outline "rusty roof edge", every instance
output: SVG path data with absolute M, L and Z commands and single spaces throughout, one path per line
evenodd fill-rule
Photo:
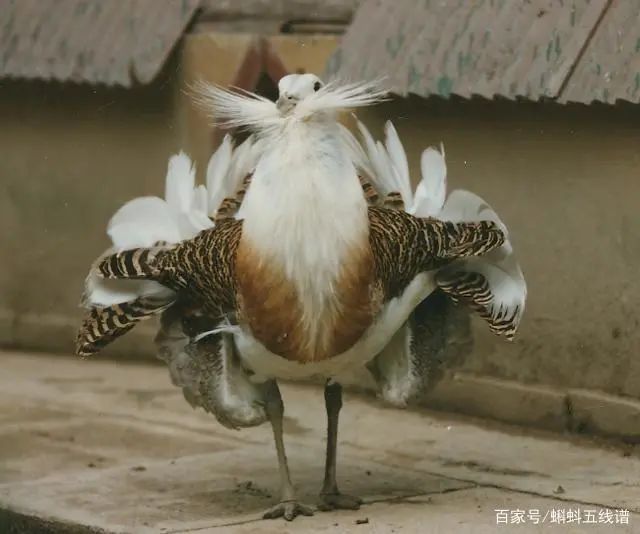
M 404 58 L 407 65 L 400 65 L 392 75 L 393 82 L 389 88 L 391 93 L 401 96 L 416 95 L 424 97 L 437 96 L 447 98 L 449 94 L 468 99 L 476 95 L 486 99 L 505 98 L 517 101 L 600 104 L 611 105 L 626 102 L 633 104 L 640 103 L 640 73 L 637 69 L 637 57 L 640 39 L 639 29 L 630 22 L 623 26 L 620 17 L 626 15 L 640 21 L 639 5 L 620 15 L 620 4 L 611 0 L 594 0 L 583 4 L 576 19 L 575 7 L 569 16 L 565 11 L 563 22 L 547 21 L 559 24 L 564 33 L 563 58 L 560 52 L 555 31 L 539 43 L 533 38 L 530 52 L 544 60 L 544 49 L 538 47 L 546 44 L 547 39 L 554 39 L 555 49 L 550 43 L 546 49 L 546 62 L 549 63 L 549 50 L 559 56 L 554 64 L 541 65 L 530 75 L 527 70 L 523 83 L 491 88 L 484 92 L 482 84 L 462 80 L 461 84 L 450 84 L 441 91 L 433 77 L 435 73 L 416 71 L 413 60 Z M 391 23 L 388 17 L 380 22 L 375 17 L 379 14 L 383 15 L 394 5 L 393 0 L 370 0 L 362 3 L 341 44 L 327 62 L 324 75 L 330 77 L 348 74 L 369 78 L 388 72 L 398 46 L 407 35 L 415 37 L 415 28 L 401 17 L 399 23 L 386 30 Z M 405 48 L 421 61 L 424 55 L 435 55 L 438 60 L 447 61 L 447 53 L 441 53 L 430 40 L 421 45 L 427 52 Z M 600 75 L 600 58 L 608 60 L 616 80 L 611 82 L 612 89 L 608 91 L 606 75 Z M 405 18 L 421 16 L 426 8 L 418 0 L 414 0 L 416 13 Z M 527 76 L 535 83 L 534 75 L 540 75 L 541 90 L 531 89 Z M 434 12 L 435 20 L 448 14 L 444 9 Z M 417 77 L 419 83 L 405 82 L 406 75 Z M 542 11 L 532 15 L 539 18 L 546 13 Z M 511 59 L 517 75 L 518 64 Z M 462 22 L 468 23 L 468 17 L 459 17 Z M 614 83 L 627 85 L 620 88 L 614 87 Z M 580 89 L 583 79 L 588 83 Z M 463 53 L 465 46 L 459 46 Z M 618 56 L 624 50 L 624 57 Z
M 165 67 L 169 59 L 177 48 L 187 32 L 190 25 L 194 24 L 202 6 L 199 6 L 194 9 L 189 17 L 185 18 L 182 25 L 176 31 L 176 36 L 173 40 L 173 44 L 166 49 L 166 53 L 161 58 L 156 67 L 149 75 L 140 74 L 141 69 L 136 58 L 132 58 L 130 65 L 130 81 L 135 82 L 129 85 L 136 85 L 134 84 L 147 85 L 155 80 Z
M 605 5 L 589 33 L 575 59 L 570 67 L 553 99 L 557 101 L 562 100 L 563 95 L 571 79 L 575 72 L 578 65 L 583 58 L 585 53 L 588 48 L 607 13 L 613 4 L 613 0 L 607 0 Z
M 119 88 L 133 88 L 153 82 L 166 66 L 182 36 L 195 19 L 202 0 L 178 0 L 166 6 L 172 8 L 159 11 L 153 8 L 156 0 L 136 0 L 131 10 L 120 9 L 117 4 L 99 3 L 88 0 L 27 0 L 23 3 L 0 4 L 0 14 L 4 24 L 0 33 L 0 79 L 65 83 L 76 85 L 101 86 Z M 60 12 L 60 18 L 55 20 L 48 14 L 54 8 Z
M 362 0 L 282 0 L 278 1 L 268 0 L 201 0 L 202 19 L 228 20 L 243 19 L 267 19 L 272 18 L 286 20 L 324 21 L 349 22 Z

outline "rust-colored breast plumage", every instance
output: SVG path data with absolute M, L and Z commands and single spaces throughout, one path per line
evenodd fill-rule
M 272 352 L 292 361 L 306 362 L 323 360 L 344 352 L 358 340 L 371 323 L 380 306 L 375 300 L 373 259 L 370 248 L 366 246 L 354 251 L 343 267 L 335 283 L 331 298 L 315 318 L 317 329 L 309 329 L 302 319 L 303 314 L 302 295 L 298 294 L 295 284 L 288 279 L 282 267 L 262 259 L 249 243 L 241 241 L 238 251 L 235 268 L 238 287 L 238 317 L 241 322 L 246 322 L 255 338 Z

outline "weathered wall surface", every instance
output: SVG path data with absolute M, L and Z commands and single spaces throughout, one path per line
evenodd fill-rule
M 109 245 L 105 230 L 108 219 L 124 202 L 136 196 L 163 193 L 167 159 L 179 146 L 174 130 L 175 84 L 164 75 L 162 80 L 147 87 L 123 90 L 29 82 L 2 82 L 0 90 L 0 228 L 0 259 L 0 345 L 66 351 L 71 350 L 81 312 L 77 305 L 89 264 Z M 133 352 L 139 351 L 137 343 L 125 341 Z
M 477 324 L 476 348 L 465 363 L 464 370 L 488 376 L 570 388 L 589 388 L 640 398 L 640 285 L 637 280 L 640 250 L 640 112 L 636 107 L 599 107 L 517 104 L 508 102 L 423 100 L 414 98 L 386 104 L 359 115 L 381 137 L 384 120 L 392 119 L 408 152 L 414 178 L 419 177 L 419 158 L 422 148 L 444 141 L 448 165 L 449 189 L 466 188 L 478 193 L 494 207 L 509 227 L 530 289 L 527 309 L 517 338 L 513 344 L 492 336 L 479 320 Z

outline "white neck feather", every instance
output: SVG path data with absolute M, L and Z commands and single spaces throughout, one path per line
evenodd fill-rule
M 369 229 L 366 202 L 353 164 L 337 123 L 332 117 L 325 120 L 299 121 L 291 122 L 276 135 L 266 141 L 269 145 L 258 164 L 243 204 L 243 236 L 263 262 L 274 262 L 285 271 L 287 278 L 296 286 L 303 312 L 303 323 L 307 328 L 310 342 L 315 344 L 321 327 L 320 319 L 339 306 L 339 295 L 335 295 L 335 283 L 344 264 L 348 262 L 353 251 L 367 245 Z

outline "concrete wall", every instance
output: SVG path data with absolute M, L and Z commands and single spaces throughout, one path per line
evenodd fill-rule
M 0 87 L 0 255 L 0 345 L 69 352 L 72 348 L 81 312 L 77 307 L 88 265 L 109 245 L 105 231 L 108 218 L 126 201 L 136 196 L 162 193 L 168 156 L 178 148 L 174 100 L 177 86 L 171 74 L 177 66 L 173 63 L 159 81 L 149 86 L 130 90 L 42 83 L 2 81 Z M 122 342 L 133 353 L 146 352 L 135 341 Z
M 415 98 L 386 104 L 360 115 L 380 136 L 385 119 L 392 119 L 408 151 L 414 179 L 419 175 L 419 158 L 422 148 L 443 141 L 446 149 L 450 190 L 465 187 L 479 194 L 497 210 L 509 228 L 529 286 L 529 299 L 520 332 L 513 344 L 491 335 L 481 322 L 477 323 L 476 349 L 469 357 L 463 369 L 480 375 L 569 388 L 587 388 L 640 398 L 640 285 L 637 280 L 640 256 L 640 110 L 636 107 L 599 107 L 544 105 L 505 102 L 424 100 Z

